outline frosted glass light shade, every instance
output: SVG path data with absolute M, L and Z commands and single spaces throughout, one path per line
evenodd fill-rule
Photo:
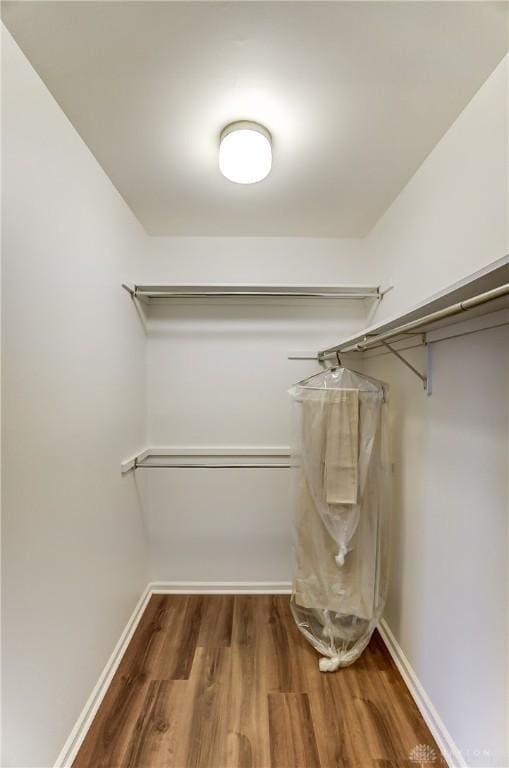
M 225 128 L 221 134 L 219 152 L 219 167 L 222 174 L 230 181 L 241 184 L 251 184 L 262 180 L 269 174 L 272 164 L 271 134 L 262 126 L 252 122 L 243 121 L 234 123 Z

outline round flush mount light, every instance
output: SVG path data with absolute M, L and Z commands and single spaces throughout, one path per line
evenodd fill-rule
M 230 181 L 241 184 L 249 184 L 259 182 L 269 174 L 272 164 L 272 158 L 271 135 L 266 128 L 254 122 L 246 121 L 239 121 L 226 126 L 223 130 L 220 137 L 219 158 L 219 167 L 222 174 Z

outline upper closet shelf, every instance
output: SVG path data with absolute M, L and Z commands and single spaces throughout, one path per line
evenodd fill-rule
M 433 330 L 503 309 L 509 308 L 509 256 L 505 256 L 484 269 L 451 286 L 401 315 L 365 329 L 359 334 L 346 338 L 336 345 L 318 352 L 318 359 L 323 360 L 343 352 L 360 352 L 382 346 L 388 347 L 388 341 L 395 342 L 415 334 L 424 335 Z
M 304 285 L 286 284 L 264 285 L 242 284 L 185 284 L 163 285 L 138 285 L 130 286 L 123 284 L 123 286 L 133 297 L 149 303 L 153 301 L 181 299 L 252 298 L 272 298 L 337 299 L 358 300 L 365 299 L 380 300 L 383 294 L 378 286 L 368 285 Z

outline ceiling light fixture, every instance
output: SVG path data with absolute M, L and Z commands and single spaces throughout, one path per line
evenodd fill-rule
M 239 121 L 226 126 L 223 130 L 220 137 L 219 158 L 219 167 L 222 174 L 230 181 L 241 184 L 249 184 L 261 181 L 270 173 L 272 162 L 271 135 L 266 128 L 256 123 L 248 121 Z

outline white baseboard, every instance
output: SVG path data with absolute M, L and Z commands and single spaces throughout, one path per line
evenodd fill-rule
M 149 585 L 153 594 L 267 594 L 291 594 L 291 582 L 182 582 L 178 582 L 154 582 Z
M 386 621 L 382 619 L 378 627 L 381 636 L 424 720 L 432 734 L 449 768 L 467 768 L 467 764 L 419 680 L 415 672 L 396 639 Z
M 54 765 L 54 768 L 70 768 L 87 733 L 102 701 L 148 603 L 152 593 L 149 584 L 141 596 L 118 641 L 81 713 L 76 722 Z

